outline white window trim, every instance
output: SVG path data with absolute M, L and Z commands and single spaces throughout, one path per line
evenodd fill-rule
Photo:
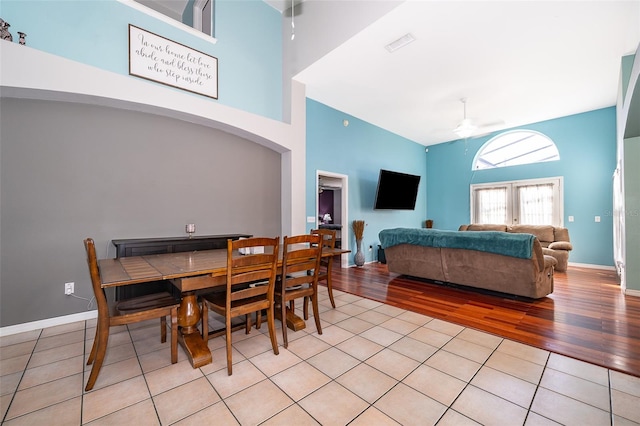
M 470 223 L 476 223 L 477 209 L 476 210 L 475 190 L 480 189 L 485 189 L 501 187 L 508 187 L 507 196 L 507 204 L 513 208 L 507 210 L 507 225 L 514 225 L 519 224 L 519 221 L 514 221 L 513 213 L 516 200 L 515 199 L 517 191 L 514 189 L 520 186 L 547 184 L 551 183 L 557 188 L 557 192 L 554 196 L 554 205 L 557 211 L 554 211 L 555 223 L 550 225 L 564 227 L 564 185 L 562 176 L 553 177 L 521 180 L 483 183 L 470 185 Z
M 202 32 L 203 12 L 204 8 L 209 1 L 213 2 L 215 0 L 194 0 L 193 9 L 193 28 L 201 32 Z M 205 34 L 212 37 L 213 37 L 213 34 Z M 210 19 L 213 20 L 213 18 L 211 15 Z M 213 25 L 213 22 L 210 24 Z
M 204 40 L 212 44 L 216 44 L 218 40 L 210 35 L 207 35 L 181 22 L 176 21 L 161 13 L 156 11 L 133 0 L 116 0 L 119 2 L 127 6 L 142 12 L 145 14 L 163 22 L 189 34 Z

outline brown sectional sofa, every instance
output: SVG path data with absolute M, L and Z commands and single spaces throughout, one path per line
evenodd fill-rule
M 472 249 L 426 246 L 412 242 L 389 242 L 388 234 L 405 228 L 399 228 L 394 230 L 383 230 L 380 234 L 380 240 L 384 249 L 388 268 L 391 272 L 443 282 L 456 284 L 536 299 L 544 297 L 553 292 L 553 273 L 556 260 L 552 257 L 543 255 L 541 243 L 535 237 L 533 240 L 530 258 L 522 258 Z M 500 245 L 499 232 L 487 237 L 496 239 L 496 245 Z M 428 236 L 429 230 L 423 229 L 419 231 Z M 457 231 L 443 231 L 459 234 Z
M 527 233 L 532 234 L 537 237 L 542 247 L 543 254 L 552 256 L 557 260 L 556 271 L 563 272 L 567 270 L 569 253 L 572 249 L 572 245 L 569 236 L 568 229 L 563 227 L 556 227 L 549 225 L 511 225 L 513 226 L 494 224 L 472 224 L 468 225 L 461 225 L 458 231 L 497 231 L 515 233 Z

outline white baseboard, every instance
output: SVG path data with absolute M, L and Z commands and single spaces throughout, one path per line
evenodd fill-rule
M 640 290 L 631 289 L 625 289 L 624 292 L 625 295 L 628 296 L 636 297 L 640 297 Z
M 615 266 L 598 265 L 592 264 L 588 264 L 569 262 L 568 265 L 571 266 L 584 268 L 593 269 L 599 269 L 604 270 L 617 271 L 616 270 Z
M 7 336 L 19 333 L 31 331 L 49 327 L 61 325 L 90 319 L 97 318 L 97 310 L 96 310 L 47 319 L 10 326 L 0 328 L 0 337 Z

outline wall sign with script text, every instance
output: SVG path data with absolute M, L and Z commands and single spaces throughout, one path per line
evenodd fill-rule
M 188 47 L 129 24 L 129 74 L 213 98 L 218 100 L 218 60 L 214 57 Z

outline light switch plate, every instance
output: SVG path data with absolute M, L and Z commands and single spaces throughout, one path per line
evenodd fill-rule
M 570 222 L 574 222 L 574 216 L 568 216 L 568 221 Z
M 308 216 L 307 219 L 307 223 L 315 223 L 316 220 L 314 216 Z
M 595 216 L 595 222 L 601 222 L 601 217 L 599 216 Z

